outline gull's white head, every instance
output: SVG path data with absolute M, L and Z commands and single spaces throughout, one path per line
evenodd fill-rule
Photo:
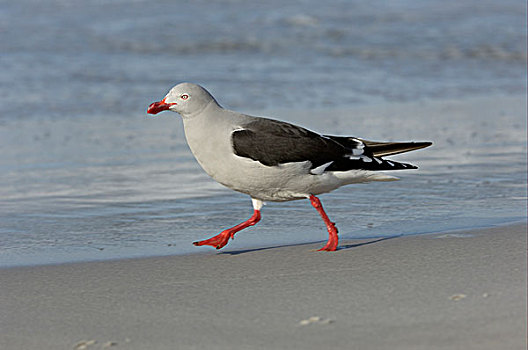
M 152 114 L 156 114 L 165 110 L 176 112 L 183 116 L 188 116 L 196 114 L 200 112 L 211 103 L 217 104 L 213 96 L 204 88 L 198 85 L 190 83 L 180 83 L 172 88 L 162 100 L 151 104 L 147 109 L 147 113 Z

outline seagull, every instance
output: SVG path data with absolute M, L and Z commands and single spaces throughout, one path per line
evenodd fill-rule
M 254 211 L 249 219 L 233 227 L 226 229 L 214 237 L 192 243 L 197 246 L 209 245 L 219 249 L 223 248 L 236 233 L 259 222 L 261 218 L 261 210 L 266 201 L 277 202 L 305 199 L 309 199 L 313 207 L 318 211 L 328 230 L 329 239 L 319 251 L 336 251 L 338 246 L 338 231 L 334 223 L 330 220 L 317 196 L 334 190 L 344 185 L 377 181 L 391 181 L 399 179 L 380 171 L 416 169 L 414 165 L 388 160 L 384 157 L 428 147 L 432 142 L 375 142 L 356 137 L 323 135 L 293 124 L 273 119 L 252 116 L 224 109 L 206 89 L 198 85 L 185 82 L 174 86 L 163 99 L 150 105 L 146 113 L 154 115 L 166 110 L 178 113 L 182 117 L 186 139 L 190 149 L 198 162 L 207 174 L 224 186 L 250 196 Z

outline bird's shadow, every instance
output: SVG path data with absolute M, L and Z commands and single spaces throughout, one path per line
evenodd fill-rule
M 293 244 L 283 245 L 279 245 L 267 247 L 256 248 L 240 250 L 232 251 L 224 251 L 217 254 L 221 255 L 237 255 L 254 252 L 275 249 L 280 248 L 297 246 L 312 245 L 317 242 L 310 242 L 312 243 Z M 337 251 L 348 250 L 346 249 L 357 248 L 363 246 L 380 242 L 391 239 L 396 238 L 403 236 L 404 235 L 393 235 L 395 236 L 382 237 L 378 238 L 374 238 L 370 240 L 358 243 L 346 244 L 338 246 Z
M 393 236 L 381 237 L 377 238 L 364 242 L 350 244 L 346 244 L 338 247 L 338 251 L 347 249 L 360 247 L 366 245 L 372 244 L 391 239 L 401 237 L 404 235 L 395 235 Z

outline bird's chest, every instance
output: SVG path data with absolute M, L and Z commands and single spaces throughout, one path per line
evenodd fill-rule
M 200 121 L 190 121 L 184 123 L 186 138 L 191 151 L 202 168 L 212 177 L 218 181 L 229 175 L 229 169 L 234 157 L 231 139 L 232 127 L 217 123 L 211 124 L 206 124 Z

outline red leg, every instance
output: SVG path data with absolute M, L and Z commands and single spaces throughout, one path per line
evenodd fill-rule
M 318 211 L 324 222 L 327 228 L 329 234 L 329 238 L 326 244 L 323 248 L 319 249 L 319 251 L 336 251 L 338 244 L 338 234 L 337 236 L 338 231 L 336 227 L 334 222 L 331 222 L 324 210 L 320 201 L 316 196 L 312 195 L 310 197 L 310 201 L 313 207 Z
M 227 229 L 223 231 L 219 234 L 209 239 L 201 241 L 193 242 L 193 244 L 197 246 L 208 245 L 215 247 L 216 249 L 220 249 L 225 246 L 229 242 L 229 238 L 234 239 L 235 233 L 248 227 L 254 225 L 260 221 L 261 217 L 260 210 L 255 209 L 253 215 L 247 220 L 231 228 Z

